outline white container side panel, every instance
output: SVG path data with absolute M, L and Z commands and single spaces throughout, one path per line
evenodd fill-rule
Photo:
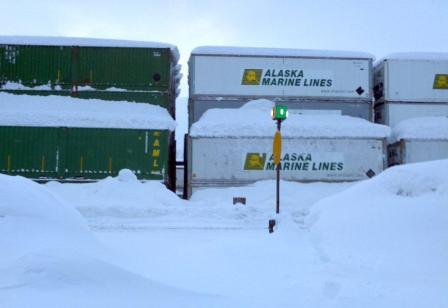
M 444 75 L 448 76 L 448 61 L 444 60 L 388 60 L 385 66 L 386 81 L 385 86 L 385 100 L 390 101 L 403 101 L 426 102 L 448 102 L 448 80 L 445 88 L 443 79 L 438 80 L 439 86 L 436 85 L 436 75 Z
M 387 125 L 393 128 L 396 125 L 400 122 L 407 119 L 420 117 L 439 116 L 448 116 L 448 104 L 422 104 L 400 103 L 386 103 L 375 107 L 375 121 L 379 123 Z
M 299 181 L 343 181 L 358 180 L 367 178 L 366 173 L 370 169 L 377 174 L 383 170 L 385 163 L 385 140 L 365 139 L 297 139 L 283 139 L 282 146 L 281 178 L 286 180 Z M 190 174 L 192 187 L 207 183 L 233 183 L 238 184 L 268 179 L 275 179 L 275 168 L 272 159 L 272 138 L 192 138 L 192 152 Z
M 443 159 L 448 159 L 448 140 L 405 140 L 401 143 L 404 147 L 402 163 L 412 163 Z
M 262 96 L 283 97 L 325 98 L 360 99 L 370 99 L 371 61 L 363 59 L 323 59 L 305 58 L 261 57 L 211 56 L 199 56 L 194 56 L 192 75 L 190 79 L 190 86 L 193 95 L 234 96 L 247 96 L 258 97 Z

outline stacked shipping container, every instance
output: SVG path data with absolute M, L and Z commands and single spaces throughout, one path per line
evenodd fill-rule
M 351 52 L 323 51 L 282 49 L 215 47 L 199 47 L 193 50 L 189 62 L 189 124 L 196 122 L 205 111 L 211 108 L 238 108 L 248 101 L 264 97 L 287 106 L 291 109 L 320 110 L 332 110 L 341 114 L 364 118 L 368 120 L 372 120 L 372 66 L 373 56 L 365 53 Z
M 374 125 L 367 122 L 372 120 L 373 101 L 372 92 L 372 66 L 373 56 L 365 53 L 350 52 L 228 47 L 200 47 L 193 50 L 189 62 L 189 116 L 190 134 L 185 152 L 187 156 L 186 163 L 187 197 L 196 189 L 203 187 L 244 184 L 275 177 L 275 172 L 266 168 L 271 150 L 271 141 L 276 127 L 272 122 L 272 135 L 259 133 L 260 121 L 269 120 L 269 110 L 254 120 L 249 109 L 236 109 L 233 114 L 228 108 L 240 108 L 249 101 L 254 100 L 250 105 L 258 104 L 256 99 L 265 98 L 278 104 L 287 105 L 291 114 L 320 114 L 345 115 L 360 118 L 375 130 Z M 342 133 L 330 137 L 326 134 L 301 134 L 302 126 L 294 124 L 298 131 L 291 134 L 285 143 L 288 153 L 300 154 L 317 159 L 309 164 L 311 166 L 338 161 L 343 169 L 333 170 L 304 170 L 296 169 L 285 174 L 288 179 L 299 181 L 311 181 L 315 180 L 334 181 L 355 180 L 366 178 L 370 171 L 374 173 L 380 172 L 384 167 L 385 134 L 380 134 L 372 138 L 361 134 L 356 137 Z M 238 132 L 229 135 L 229 126 L 222 123 L 222 132 L 211 137 L 207 132 L 210 128 L 210 122 L 201 117 L 210 117 L 215 110 L 209 109 L 222 109 L 222 116 L 236 127 L 252 127 L 252 132 L 248 135 L 243 136 Z M 257 158 L 256 153 L 265 153 L 264 166 L 258 170 L 246 169 L 246 161 L 251 157 Z M 295 121 L 300 121 L 300 117 L 293 117 L 287 121 L 287 125 Z M 233 121 L 230 117 L 238 115 L 241 123 Z M 346 118 L 340 117 L 343 126 Z M 337 123 L 332 129 L 338 129 Z
M 48 96 L 53 95 L 72 97 L 83 99 L 98 99 L 112 101 L 126 101 L 158 105 L 166 109 L 174 119 L 175 113 L 175 102 L 180 78 L 177 48 L 168 44 L 126 41 L 90 39 L 31 37 L 0 37 L 0 92 L 6 92 L 11 94 Z M 115 154 L 126 143 L 127 152 L 138 152 L 137 148 L 129 143 L 131 139 L 141 140 L 141 134 L 154 135 L 149 131 L 143 132 L 128 130 L 124 128 L 101 130 L 94 124 L 88 128 L 67 127 L 70 133 L 61 138 L 61 130 L 47 129 L 44 134 L 52 137 L 40 137 L 42 151 L 49 151 L 54 144 L 66 144 L 66 148 L 71 148 L 68 157 L 78 151 L 89 154 L 92 174 L 57 173 L 56 178 L 72 178 L 95 179 L 100 177 L 99 171 L 109 170 L 108 175 L 115 175 L 120 168 L 139 169 L 143 170 L 150 161 L 126 158 L 126 163 L 116 163 L 113 168 L 101 168 L 102 163 L 94 161 L 100 151 L 107 149 L 108 154 L 116 157 L 115 161 L 121 161 Z M 14 129 L 2 126 L 2 142 L 15 146 L 15 152 L 28 151 L 31 157 L 37 149 L 30 146 L 31 140 L 26 141 L 27 137 L 33 135 L 37 138 L 44 127 L 18 127 Z M 170 161 L 175 159 L 174 133 L 163 132 L 162 152 L 166 154 L 163 165 L 170 170 L 164 175 L 154 176 L 143 172 L 138 177 L 144 179 L 157 178 L 166 180 L 172 187 L 175 176 L 175 169 L 170 167 Z M 16 156 L 13 169 L 10 156 L 2 158 L 9 164 L 10 170 L 16 170 L 15 174 L 30 175 L 17 170 L 29 170 L 25 157 Z M 37 178 L 50 176 L 45 172 L 36 172 L 32 177 Z M 128 134 L 135 134 L 134 138 L 129 138 Z M 43 170 L 46 168 L 34 168 L 34 170 Z M 79 163 L 80 157 L 73 158 Z M 109 110 L 98 110 L 105 113 Z M 45 143 L 49 148 L 45 150 Z
M 436 123 L 445 123 L 448 112 L 448 53 L 397 53 L 389 56 L 375 63 L 374 74 L 375 118 L 376 122 L 388 125 L 395 131 L 394 135 L 399 136 L 395 143 L 389 146 L 389 161 L 390 165 L 435 159 L 448 158 L 446 138 L 438 133 L 440 129 L 435 127 L 431 128 L 427 124 Z M 406 133 L 417 129 L 419 133 Z M 435 117 L 431 122 L 427 117 Z M 445 120 L 440 118 L 445 116 Z

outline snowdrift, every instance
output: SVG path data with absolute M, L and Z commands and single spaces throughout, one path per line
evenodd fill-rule
M 352 286 L 356 291 L 348 289 L 341 297 L 351 293 L 362 299 L 371 299 L 376 303 L 376 307 L 392 307 L 394 303 L 401 307 L 447 307 L 446 287 L 448 283 L 448 267 L 446 263 L 448 256 L 448 169 L 448 159 L 431 162 L 405 165 L 391 168 L 371 180 L 363 182 L 339 194 L 323 200 L 314 205 L 308 221 L 315 245 L 322 259 L 345 271 L 349 268 L 357 273 L 365 283 Z M 373 298 L 373 294 L 383 294 L 377 298 Z
M 62 184 L 58 182 L 49 182 L 46 186 L 51 190 L 65 199 L 72 200 L 78 210 L 86 217 L 108 216 L 126 218 L 160 216 L 177 207 L 185 205 L 185 201 L 179 198 L 164 185 L 157 181 L 140 182 L 134 174 L 130 170 L 122 169 L 117 177 L 109 177 L 95 183 L 86 184 L 68 185 Z
M 221 307 L 222 299 L 181 290 L 154 282 L 103 261 L 101 257 L 102 252 L 80 215 L 76 210 L 53 195 L 45 187 L 21 177 L 13 177 L 0 174 L 0 261 L 0 306 L 9 308 L 20 307 L 77 307 L 207 307 L 216 306 Z

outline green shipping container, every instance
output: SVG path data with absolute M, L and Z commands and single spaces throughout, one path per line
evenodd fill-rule
M 82 98 L 99 98 L 109 100 L 124 100 L 157 104 L 168 109 L 174 117 L 175 100 L 180 77 L 177 62 L 179 57 L 176 47 L 167 44 L 124 41 L 84 39 L 58 38 L 53 39 L 34 37 L 27 38 L 13 37 L 0 37 L 0 91 L 15 91 L 19 89 L 7 87 L 7 83 L 11 82 L 29 88 L 27 92 L 32 91 L 48 91 L 56 95 L 69 95 Z M 90 87 L 91 91 L 85 93 L 81 87 Z M 115 91 L 104 91 L 111 88 Z
M 38 180 L 56 179 L 61 180 L 96 180 L 111 176 L 116 176 L 120 170 L 126 168 L 132 170 L 140 180 L 163 180 L 169 188 L 174 186 L 172 175 L 176 170 L 171 170 L 173 164 L 169 164 L 172 144 L 172 133 L 167 130 L 126 129 L 104 128 L 70 128 L 48 127 L 0 126 L 0 172 L 9 175 L 19 175 Z

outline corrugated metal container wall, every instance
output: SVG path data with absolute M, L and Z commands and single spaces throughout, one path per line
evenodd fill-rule
M 413 54 L 399 53 L 387 57 L 383 60 L 376 63 L 374 70 L 374 75 L 375 121 L 392 127 L 396 125 L 401 121 L 412 118 L 430 116 L 448 116 L 448 54 L 437 54 L 417 53 Z
M 281 177 L 285 180 L 308 182 L 313 181 L 354 181 L 368 178 L 368 174 L 374 175 L 380 173 L 386 166 L 386 138 L 298 138 L 283 138 L 282 145 Z M 188 197 L 198 188 L 246 185 L 260 180 L 275 179 L 275 168 L 272 158 L 272 137 L 190 137 L 188 143 Z
M 120 170 L 124 168 L 131 169 L 139 179 L 152 180 L 163 180 L 171 185 L 168 172 L 170 131 L 164 130 L 75 128 L 27 127 L 0 126 L 0 172 L 11 175 L 20 175 L 35 179 L 78 179 L 91 180 L 100 179 L 106 176 L 116 176 Z
M 391 166 L 400 164 L 413 163 L 435 160 L 448 159 L 448 140 L 403 139 L 398 142 L 389 145 L 388 148 L 389 165 Z
M 2 45 L 0 40 L 0 83 L 13 82 L 29 87 L 44 85 L 54 86 L 59 85 L 69 90 L 72 85 L 72 54 L 71 47 L 41 46 L 7 45 Z
M 2 45 L 0 40 L 0 91 L 14 92 L 20 94 L 31 94 L 42 95 L 42 92 L 51 91 L 50 95 L 70 95 L 81 98 L 98 98 L 108 100 L 122 100 L 157 104 L 169 110 L 173 117 L 175 113 L 175 99 L 178 80 L 172 76 L 177 73 L 176 68 L 177 62 L 173 58 L 170 48 L 140 48 L 106 47 L 52 46 Z M 34 89 L 28 89 L 21 87 L 10 88 L 5 86 L 6 82 L 11 82 Z M 39 89 L 39 86 L 46 86 L 45 90 Z M 90 86 L 85 90 L 81 86 Z
M 170 49 L 126 48 L 93 47 L 72 47 L 72 59 L 74 74 L 73 82 L 77 85 L 89 85 L 95 88 L 102 89 L 113 87 L 129 90 L 166 91 L 170 85 L 171 70 L 170 59 Z
M 230 48 L 230 55 L 223 47 L 224 54 L 220 54 L 220 48 L 211 47 L 216 53 L 211 52 L 205 46 L 206 52 L 202 53 L 203 48 L 199 47 L 192 54 L 189 61 L 189 126 L 197 121 L 206 110 L 213 108 L 237 108 L 243 105 L 247 101 L 260 98 L 267 98 L 273 101 L 288 105 L 289 109 L 328 110 L 337 111 L 342 114 L 363 118 L 372 122 L 373 99 L 372 94 L 372 57 L 362 54 L 344 55 L 340 54 L 330 55 L 299 56 L 301 51 L 291 51 L 291 55 L 285 56 L 283 50 L 278 50 L 281 55 L 275 55 L 276 50 L 268 56 L 262 54 L 272 52 L 268 49 L 254 50 L 252 55 L 243 54 L 239 55 Z M 242 49 L 247 51 L 252 49 Z

